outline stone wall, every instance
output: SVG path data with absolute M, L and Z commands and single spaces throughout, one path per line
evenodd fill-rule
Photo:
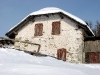
M 67 60 L 66 61 L 74 63 L 82 63 L 82 51 L 84 47 L 84 41 L 82 29 L 78 29 L 77 25 L 78 24 L 68 18 L 66 17 L 65 16 L 62 20 L 59 15 L 50 15 L 47 17 L 48 16 L 43 16 L 35 17 L 34 20 L 36 21 L 32 22 L 30 22 L 32 21 L 28 22 L 26 26 L 19 31 L 17 37 L 16 35 L 15 40 L 28 41 L 34 43 L 40 44 L 41 46 L 40 52 L 48 54 L 52 56 L 58 57 L 57 56 L 57 50 L 61 48 L 65 48 L 67 50 L 66 53 L 67 53 L 66 56 Z M 21 42 L 17 43 L 16 41 L 15 46 L 17 48 L 23 50 L 27 50 L 32 51 L 32 52 L 37 50 L 37 46 L 34 46 L 30 44 L 20 43 Z M 56 22 L 54 21 L 60 21 L 61 25 L 60 28 L 61 26 L 61 33 L 58 35 L 54 35 L 50 34 L 52 33 L 52 22 Z M 34 32 L 35 24 L 37 24 L 38 23 L 43 23 L 43 35 L 41 36 L 34 36 Z

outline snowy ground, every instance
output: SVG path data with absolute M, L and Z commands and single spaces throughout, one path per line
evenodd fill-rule
M 0 75 L 100 75 L 100 64 L 73 64 L 61 61 L 51 57 L 40 57 L 32 56 L 23 52 L 24 51 L 19 51 L 11 49 L 6 49 L 0 48 Z

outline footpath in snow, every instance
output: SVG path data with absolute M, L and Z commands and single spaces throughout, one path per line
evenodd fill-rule
M 27 54 L 22 51 L 18 51 L 13 49 L 6 49 L 0 48 L 0 75 L 100 75 L 100 64 L 73 64 L 61 61 L 51 57 L 38 57 Z

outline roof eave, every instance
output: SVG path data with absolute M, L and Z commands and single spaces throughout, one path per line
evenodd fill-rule
M 32 17 L 30 14 L 29 16 L 28 16 L 25 18 L 20 22 L 8 31 L 5 35 L 10 38 L 11 38 L 10 35 L 11 35 L 19 30 L 20 30 L 20 28 L 24 26 L 23 24 L 29 21 Z
M 20 22 L 10 30 L 6 33 L 6 37 L 7 35 L 9 38 L 10 34 L 14 33 L 12 32 L 18 30 L 15 28 L 18 28 L 24 21 L 25 23 L 25 19 L 26 21 L 29 17 L 30 19 L 30 15 L 31 16 L 43 15 L 56 13 L 61 13 L 65 15 L 77 22 L 84 26 L 86 26 L 89 31 L 89 34 L 90 32 L 91 36 L 95 36 L 93 32 L 92 31 L 89 26 L 84 23 L 82 23 L 78 21 L 73 18 L 69 17 L 71 16 L 66 15 L 67 14 L 63 11 L 64 12 L 60 11 L 56 11 L 58 12 L 47 13 L 43 14 L 37 14 L 33 15 L 35 14 L 30 14 L 26 17 Z

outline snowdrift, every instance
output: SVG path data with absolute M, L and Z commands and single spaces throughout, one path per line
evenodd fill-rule
M 24 51 L 19 51 L 12 49 L 6 49 L 0 48 L 0 75 L 100 75 L 100 64 L 75 64 L 64 62 L 60 60 L 54 59 L 56 58 L 48 57 L 39 57 L 33 56 L 23 52 Z

